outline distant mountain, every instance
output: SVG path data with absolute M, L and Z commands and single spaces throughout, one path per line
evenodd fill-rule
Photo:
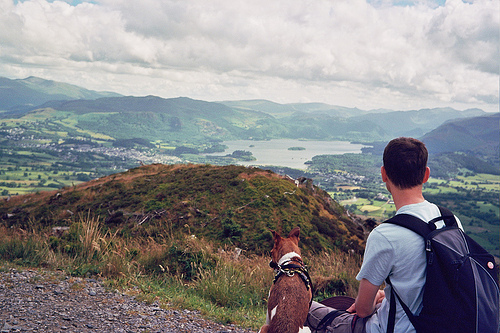
M 224 105 L 225 105 L 234 109 L 249 111 L 256 111 L 261 112 L 275 116 L 286 115 L 291 114 L 296 111 L 287 104 L 281 104 L 266 100 L 261 100 L 257 99 L 257 100 L 228 101 L 217 102 Z
M 104 134 L 115 139 L 144 139 L 152 142 L 158 140 L 171 143 L 176 146 L 242 139 L 254 139 L 263 140 L 285 138 L 319 140 L 340 140 L 367 143 L 378 141 L 385 142 L 390 139 L 399 136 L 421 137 L 447 121 L 487 114 L 478 108 L 461 111 L 449 108 L 426 109 L 409 111 L 363 110 L 319 103 L 306 103 L 280 104 L 265 100 L 210 102 L 195 100 L 184 97 L 166 99 L 154 96 L 136 97 L 91 91 L 77 86 L 32 77 L 22 80 L 13 80 L 0 77 L 0 110 L 10 110 L 0 113 L 0 118 L 19 117 L 26 115 L 26 121 L 31 121 L 35 111 L 38 120 L 55 115 L 42 110 L 51 110 L 62 111 L 57 117 L 69 117 L 65 125 L 75 124 L 71 130 Z M 454 143 L 448 150 L 464 146 Z M 62 122 L 55 122 L 50 126 L 62 126 Z M 482 138 L 478 136 L 468 144 Z
M 479 154 L 498 155 L 500 143 L 500 113 L 495 113 L 482 116 L 451 120 L 438 127 L 426 134 L 421 138 L 426 144 L 431 153 L 462 152 L 466 152 Z
M 321 103 L 296 103 L 292 104 L 286 104 L 294 110 L 311 114 L 321 115 L 322 114 L 334 117 L 348 118 L 363 115 L 369 113 L 369 111 L 361 110 L 357 108 L 351 108 L 340 106 L 335 106 L 327 104 Z
M 73 100 L 51 101 L 36 107 L 29 113 L 25 112 L 27 119 L 34 111 L 40 118 L 42 110 L 55 110 L 64 112 L 56 116 L 72 118 L 65 123 L 77 124 L 77 128 L 97 133 L 101 133 L 116 139 L 133 139 L 140 138 L 152 141 L 177 142 L 176 146 L 186 144 L 198 144 L 228 140 L 249 139 L 263 140 L 284 138 L 318 140 L 337 140 L 368 143 L 376 141 L 385 141 L 400 135 L 419 137 L 447 120 L 461 118 L 471 114 L 485 114 L 480 110 L 459 111 L 452 109 L 438 109 L 401 112 L 389 112 L 348 117 L 342 116 L 332 116 L 336 111 L 323 104 L 283 105 L 265 101 L 251 101 L 243 108 L 244 102 L 226 103 L 207 102 L 183 97 L 167 99 L 154 96 L 136 97 L 128 96 L 99 98 L 94 100 Z M 349 109 L 343 108 L 338 114 L 347 114 Z M 0 117 L 8 118 L 12 113 L 2 113 Z M 269 112 L 262 111 L 273 108 L 279 111 Z M 46 112 L 47 117 L 56 117 L 52 113 Z M 24 113 L 17 112 L 16 118 Z
M 136 97 L 128 96 L 126 97 L 115 97 L 101 98 L 93 100 L 82 100 L 54 101 L 48 102 L 40 106 L 42 108 L 50 108 L 67 111 L 72 111 L 79 114 L 92 113 L 127 112 L 142 113 L 146 112 L 151 113 L 167 113 L 171 116 L 187 116 L 196 117 L 208 115 L 221 118 L 234 116 L 235 112 L 230 108 L 218 103 L 208 102 L 183 97 L 167 99 L 154 96 Z
M 223 104 L 192 99 L 184 97 L 165 99 L 153 96 L 144 97 L 122 97 L 102 98 L 95 100 L 52 101 L 42 105 L 40 109 L 51 109 L 73 113 L 80 128 L 86 129 L 105 134 L 117 139 L 142 138 L 152 141 L 159 140 L 201 144 L 204 141 L 215 141 L 237 139 L 286 137 L 287 129 L 271 116 L 265 113 L 249 110 L 233 109 Z
M 289 128 L 289 137 L 297 139 L 305 138 L 319 140 L 334 140 L 351 141 L 368 142 L 380 140 L 384 140 L 392 136 L 385 131 L 380 126 L 369 121 L 356 119 L 356 117 L 348 118 L 332 116 L 320 113 L 297 113 L 288 117 L 280 118 L 281 123 Z
M 323 103 L 300 103 L 280 104 L 266 100 L 242 100 L 240 101 L 228 101 L 218 102 L 232 108 L 244 110 L 252 110 L 267 113 L 279 118 L 290 116 L 297 113 L 325 115 L 336 117 L 349 117 L 362 115 L 368 113 L 366 111 L 355 108 L 351 108 L 331 105 Z
M 408 136 L 419 137 L 432 130 L 449 120 L 454 119 L 485 115 L 487 113 L 479 109 L 471 109 L 460 111 L 450 108 L 435 108 L 431 109 L 425 109 L 405 111 L 398 111 L 379 113 L 373 113 L 367 114 L 357 117 L 353 117 L 352 120 L 362 121 L 361 120 L 370 122 L 380 127 L 386 133 L 393 137 L 404 136 Z
M 21 109 L 36 106 L 52 100 L 96 99 L 101 97 L 120 96 L 119 94 L 108 92 L 99 92 L 85 89 L 74 85 L 39 78 L 31 76 L 25 79 L 17 79 L 13 80 L 4 77 L 0 77 L 0 110 Z
M 280 104 L 265 100 L 248 100 L 246 101 L 226 101 L 221 103 L 233 108 L 243 110 L 254 110 L 270 114 L 281 122 L 291 128 L 292 137 L 305 137 L 319 139 L 326 139 L 333 138 L 345 140 L 375 141 L 380 140 L 386 140 L 399 136 L 410 136 L 419 137 L 447 121 L 453 119 L 484 115 L 487 113 L 479 109 L 470 109 L 461 111 L 450 108 L 440 108 L 403 111 L 396 111 L 383 109 L 375 110 L 361 110 L 357 108 L 350 108 L 320 103 L 304 103 Z

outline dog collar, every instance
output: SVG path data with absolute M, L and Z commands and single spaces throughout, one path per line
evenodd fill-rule
M 312 282 L 310 277 L 308 273 L 306 265 L 303 264 L 302 260 L 298 256 L 298 260 L 294 257 L 282 263 L 283 264 L 278 264 L 273 261 L 270 262 L 269 266 L 275 270 L 275 275 L 273 283 L 276 283 L 279 278 L 284 275 L 291 277 L 297 274 L 305 284 L 308 291 L 312 286 Z M 293 263 L 295 260 L 298 264 Z
M 303 263 L 301 257 L 298 253 L 294 252 L 289 252 L 282 256 L 278 262 L 278 265 L 282 266 L 283 265 L 288 262 L 292 261 L 296 261 L 302 264 L 303 266 Z

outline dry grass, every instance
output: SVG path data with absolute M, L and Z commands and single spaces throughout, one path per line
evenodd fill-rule
M 41 231 L 0 228 L 0 259 L 26 266 L 40 266 L 65 270 L 69 275 L 78 276 L 98 275 L 107 279 L 109 285 L 114 287 L 131 288 L 137 285 L 142 293 L 138 297 L 144 300 L 160 300 L 161 304 L 182 308 L 199 310 L 207 316 L 225 323 L 234 323 L 256 329 L 265 319 L 265 310 L 268 291 L 272 284 L 274 271 L 269 267 L 269 256 L 248 255 L 235 248 L 215 248 L 211 243 L 193 236 L 165 237 L 160 243 L 152 238 L 142 239 L 124 239 L 115 234 L 104 231 L 100 219 L 89 215 L 80 216 L 68 233 L 59 238 L 47 234 Z M 304 258 L 309 267 L 318 300 L 337 294 L 345 294 L 355 296 L 358 282 L 354 278 L 359 268 L 361 258 L 357 255 L 336 252 L 310 255 Z
M 347 253 L 338 251 L 336 252 L 324 252 L 316 255 L 308 261 L 312 279 L 314 283 L 318 299 L 336 295 L 345 295 L 353 297 L 357 296 L 357 290 L 359 284 L 355 277 L 359 270 L 361 262 L 361 255 Z

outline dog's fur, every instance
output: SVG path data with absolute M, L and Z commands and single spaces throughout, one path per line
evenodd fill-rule
M 266 324 L 261 327 L 259 333 L 288 333 L 311 332 L 308 328 L 303 326 L 307 317 L 312 296 L 312 289 L 308 288 L 302 279 L 297 273 L 292 276 L 283 275 L 274 283 L 269 292 L 268 305 Z M 302 263 L 301 252 L 298 245 L 300 229 L 297 227 L 292 230 L 287 238 L 282 238 L 277 232 L 272 231 L 274 238 L 274 246 L 271 252 L 272 262 L 279 265 L 288 260 L 297 260 L 297 262 Z

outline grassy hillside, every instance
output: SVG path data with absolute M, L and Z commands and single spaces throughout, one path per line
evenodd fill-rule
M 500 113 L 497 113 L 488 115 L 463 119 L 458 119 L 448 122 L 426 134 L 422 139 L 426 144 L 431 153 L 456 152 L 456 151 L 467 152 L 482 156 L 496 156 L 498 163 L 498 158 L 500 142 L 500 129 L 499 125 L 500 119 Z
M 296 226 L 301 226 L 303 247 L 307 251 L 317 251 L 338 249 L 360 251 L 363 247 L 363 230 L 351 221 L 341 206 L 331 199 L 327 193 L 308 182 L 298 186 L 291 180 L 268 171 L 237 166 L 218 167 L 206 165 L 157 165 L 144 166 L 56 191 L 14 197 L 0 204 L 1 223 L 6 226 L 26 228 L 33 224 L 43 227 L 70 226 L 75 216 L 87 213 L 103 219 L 106 229 L 116 231 L 124 237 L 162 238 L 169 234 L 185 233 L 201 237 L 220 245 L 234 245 L 253 253 L 264 253 L 270 249 L 270 229 L 287 231 Z
M 4 77 L 0 77 L 0 85 L 3 87 L 0 90 L 0 110 L 7 110 L 11 108 L 22 108 L 28 106 L 32 107 L 53 100 L 88 99 L 94 99 L 102 97 L 115 96 L 119 96 L 119 94 L 106 92 L 98 92 L 89 90 L 73 85 L 35 77 L 30 77 L 20 80 L 12 80 Z
M 125 139 L 138 138 L 169 143 L 179 146 L 183 144 L 201 145 L 224 140 L 243 138 L 275 138 L 287 135 L 288 129 L 271 116 L 267 114 L 251 110 L 241 110 L 233 109 L 221 104 L 184 98 L 165 99 L 153 96 L 140 97 L 101 98 L 96 100 L 52 101 L 41 106 L 37 109 L 19 116 L 18 120 L 25 121 L 33 118 L 33 114 L 37 114 L 43 131 L 43 122 L 58 126 L 71 124 L 80 131 L 96 133 L 117 139 Z M 5 118 L 10 115 L 6 113 Z

